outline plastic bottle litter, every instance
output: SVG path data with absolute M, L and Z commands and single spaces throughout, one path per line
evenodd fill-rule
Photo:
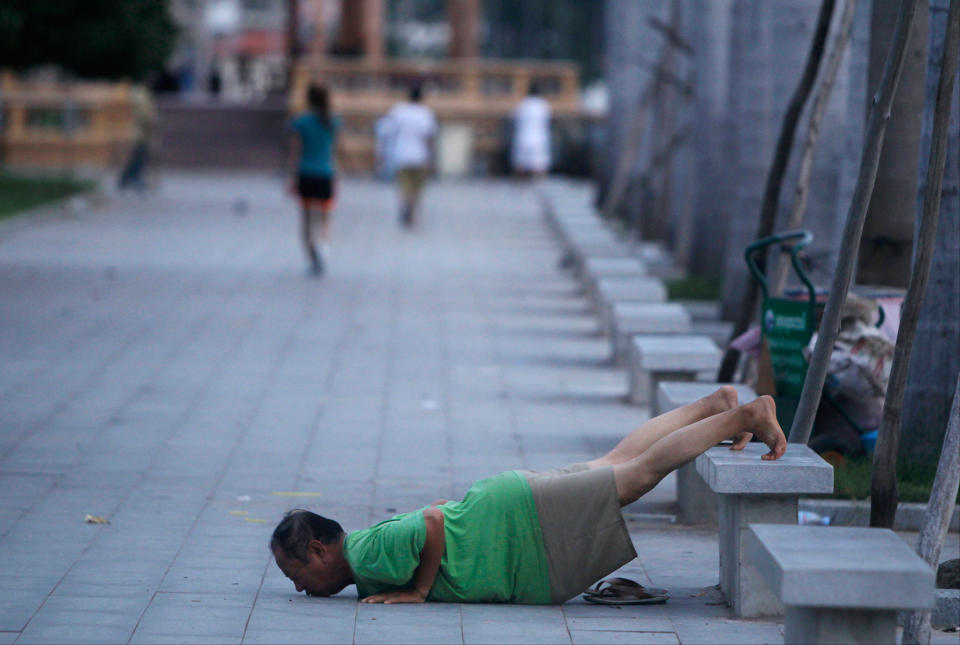
M 831 518 L 828 516 L 822 516 L 815 512 L 800 510 L 798 513 L 798 524 L 803 525 L 812 525 L 829 526 L 831 522 Z

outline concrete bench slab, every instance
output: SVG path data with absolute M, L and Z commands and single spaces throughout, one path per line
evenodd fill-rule
M 673 256 L 664 248 L 662 244 L 647 242 L 639 242 L 634 250 L 634 254 L 642 260 L 646 265 L 650 274 L 663 279 L 676 279 L 685 276 L 685 271 L 675 263 Z
M 694 321 L 707 320 L 720 320 L 721 313 L 719 302 L 710 300 L 676 300 L 675 302 L 684 306 L 688 311 Z
M 897 611 L 911 609 L 930 609 L 934 604 L 934 574 L 931 568 L 893 532 L 887 529 L 849 527 L 787 526 L 774 524 L 752 524 L 745 536 L 745 545 L 754 566 L 786 608 L 785 643 L 895 643 Z
M 629 386 L 628 397 L 630 402 L 637 405 L 649 405 L 655 399 L 657 387 L 660 381 L 694 381 L 698 373 L 705 370 L 716 371 L 719 367 L 721 353 L 715 342 L 706 336 L 692 335 L 664 335 L 637 335 L 630 338 L 631 350 L 628 368 L 629 378 Z
M 960 589 L 938 589 L 935 590 L 936 596 L 936 603 L 931 613 L 931 626 L 935 629 L 955 629 L 960 627 Z
M 598 306 L 602 304 L 608 305 L 616 301 L 633 302 L 665 302 L 667 294 L 666 288 L 661 279 L 645 276 L 624 277 L 620 276 L 610 277 L 601 276 L 591 278 L 592 290 L 596 297 Z
M 609 334 L 611 341 L 613 357 L 618 364 L 625 364 L 628 359 L 630 348 L 629 337 L 640 334 L 688 334 L 690 330 L 690 316 L 682 306 L 668 303 L 646 303 L 620 302 L 614 304 L 611 310 Z
M 611 278 L 602 277 L 590 279 L 587 290 L 592 297 L 599 317 L 599 328 L 606 334 L 609 330 L 610 326 L 611 308 L 615 302 L 663 303 L 666 299 L 666 288 L 660 279 L 652 277 L 634 277 L 630 278 L 618 277 Z
M 571 250 L 577 243 L 594 242 L 617 242 L 616 238 L 611 231 L 598 222 L 576 222 L 568 220 L 559 220 L 556 224 L 556 232 L 562 243 Z
M 677 522 L 683 524 L 694 524 L 717 525 L 719 498 L 707 485 L 697 472 L 695 462 L 691 462 L 676 470 L 677 494 Z M 689 404 L 713 393 L 720 387 L 721 383 L 662 381 L 658 383 L 656 395 L 651 403 L 651 416 L 656 416 Z M 755 399 L 757 395 L 750 387 L 744 384 L 732 384 L 737 391 L 739 403 L 747 403 Z
M 798 498 L 802 495 L 831 493 L 833 489 L 833 468 L 807 446 L 791 444 L 782 458 L 775 461 L 765 461 L 760 457 L 769 450 L 762 443 L 751 443 L 743 451 L 732 451 L 726 445 L 712 448 L 696 459 L 697 471 L 711 490 L 719 495 L 718 531 L 719 539 L 720 586 L 737 617 L 749 618 L 782 615 L 783 606 L 746 556 L 743 546 L 744 535 L 751 523 L 797 524 Z
M 575 255 L 583 255 L 585 251 L 590 250 L 598 254 L 608 251 L 628 255 L 628 250 L 626 245 L 616 239 L 608 230 L 585 230 L 575 229 L 563 231 L 561 242 L 569 252 Z
M 586 257 L 584 264 L 584 274 L 592 279 L 617 277 L 624 278 L 635 278 L 646 277 L 646 268 L 640 260 L 630 257 Z
M 767 495 L 820 494 L 833 492 L 833 468 L 811 449 L 805 445 L 791 444 L 785 454 L 779 460 L 767 461 L 759 458 L 769 450 L 764 444 L 755 441 L 741 451 L 733 451 L 724 446 L 712 448 L 696 459 L 697 470 L 714 492 L 733 495 Z
M 694 319 L 691 326 L 693 333 L 708 336 L 720 347 L 726 347 L 729 341 L 734 326 L 732 322 L 716 320 L 700 320 Z
M 586 265 L 590 258 L 616 258 L 629 259 L 633 258 L 628 247 L 619 241 L 602 241 L 586 240 L 576 242 L 570 246 L 570 254 L 573 260 L 576 274 L 580 277 L 586 279 L 588 275 Z

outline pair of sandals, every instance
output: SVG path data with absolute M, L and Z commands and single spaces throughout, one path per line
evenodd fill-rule
M 610 578 L 599 582 L 593 587 L 583 592 L 583 597 L 587 602 L 610 605 L 627 605 L 660 604 L 667 602 L 669 594 L 665 589 L 646 588 L 634 581 L 626 578 Z

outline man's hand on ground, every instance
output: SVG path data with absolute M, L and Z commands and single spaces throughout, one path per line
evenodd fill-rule
M 403 589 L 385 593 L 371 595 L 361 600 L 362 603 L 374 604 L 375 603 L 390 604 L 413 603 L 423 603 L 426 599 L 421 593 L 414 589 Z

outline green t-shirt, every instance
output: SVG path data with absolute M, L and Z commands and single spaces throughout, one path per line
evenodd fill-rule
M 550 604 L 549 572 L 538 517 L 531 490 L 525 477 L 516 471 L 509 471 L 494 477 L 476 482 L 461 502 L 450 502 L 440 507 L 444 515 L 445 549 L 437 577 L 428 596 L 429 601 L 464 602 L 507 602 L 533 604 Z M 420 561 L 420 552 L 427 536 L 422 509 L 401 515 L 348 535 L 345 542 L 345 555 L 353 572 L 359 596 L 363 597 L 408 586 Z

